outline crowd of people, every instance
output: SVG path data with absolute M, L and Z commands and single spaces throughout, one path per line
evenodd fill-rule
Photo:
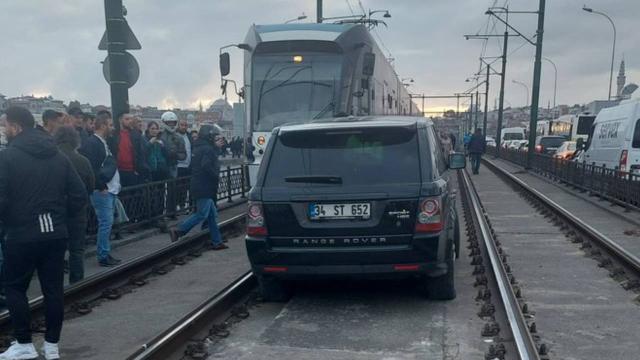
M 122 206 L 118 198 L 121 188 L 150 182 L 190 176 L 190 199 L 196 204 L 196 211 L 169 231 L 172 241 L 177 241 L 199 223 L 204 222 L 210 230 L 212 250 L 222 250 L 227 248 L 217 226 L 216 202 L 219 178 L 219 157 L 230 148 L 233 157 L 241 155 L 242 139 L 236 138 L 227 144 L 218 125 L 202 125 L 198 131 L 190 131 L 186 120 L 180 119 L 172 112 L 165 112 L 158 122 L 152 121 L 146 127 L 138 117 L 125 112 L 116 118 L 120 129 L 114 132 L 114 119 L 109 111 L 103 110 L 94 115 L 84 113 L 78 108 L 70 108 L 67 113 L 47 110 L 42 114 L 42 125 L 37 125 L 33 116 L 28 110 L 20 107 L 9 107 L 1 117 L 9 144 L 0 154 L 0 239 L 2 246 L 2 288 L 11 317 L 16 341 L 1 355 L 0 359 L 31 359 L 39 356 L 31 340 L 30 310 L 26 293 L 33 275 L 37 271 L 45 305 L 46 333 L 42 351 L 45 359 L 59 359 L 58 345 L 63 319 L 64 270 L 66 253 L 68 252 L 69 283 L 73 284 L 84 278 L 84 262 L 89 205 L 93 208 L 97 219 L 96 253 L 98 265 L 108 267 L 117 265 L 122 261 L 111 255 L 111 240 L 114 216 Z M 186 193 L 177 195 L 167 190 L 166 197 L 186 197 Z

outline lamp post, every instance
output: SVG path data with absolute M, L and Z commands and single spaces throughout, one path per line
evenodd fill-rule
M 611 100 L 612 81 L 613 77 L 614 63 L 615 58 L 616 36 L 617 34 L 615 25 L 612 19 L 606 14 L 602 12 L 594 10 L 591 8 L 585 6 L 581 9 L 587 12 L 601 15 L 605 17 L 611 23 L 613 30 L 613 44 L 611 62 L 610 74 L 609 89 L 608 96 L 608 100 Z
M 513 83 L 523 86 L 525 88 L 527 96 L 526 94 L 527 103 L 526 101 L 525 106 L 526 107 L 528 107 L 529 93 L 529 88 L 525 83 L 517 81 L 518 80 L 512 80 Z
M 302 15 L 292 19 L 285 21 L 285 24 L 291 23 L 291 22 L 303 20 L 308 18 L 307 17 L 304 13 Z
M 557 71 L 557 67 L 555 63 L 553 61 L 546 57 L 543 57 L 543 59 L 549 62 L 553 66 L 554 70 L 554 86 L 553 105 L 554 110 L 556 107 L 557 84 L 557 75 L 558 75 Z

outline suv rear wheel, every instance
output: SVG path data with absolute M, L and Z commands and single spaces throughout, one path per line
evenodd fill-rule
M 257 278 L 261 295 L 264 300 L 270 302 L 285 302 L 290 298 L 291 294 L 291 290 L 289 285 L 283 280 L 270 276 L 262 275 L 258 275 Z
M 427 277 L 424 281 L 426 281 L 425 287 L 429 298 L 436 300 L 452 300 L 456 298 L 455 281 L 454 282 L 455 273 L 454 264 L 455 260 L 456 248 L 454 244 L 451 245 L 451 255 L 448 261 L 448 269 L 447 273 L 440 276 L 431 278 Z

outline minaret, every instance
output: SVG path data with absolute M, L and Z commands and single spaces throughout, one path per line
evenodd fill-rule
M 620 99 L 622 91 L 624 87 L 626 82 L 625 69 L 625 65 L 624 58 L 623 58 L 620 65 L 619 73 L 617 79 L 617 98 Z

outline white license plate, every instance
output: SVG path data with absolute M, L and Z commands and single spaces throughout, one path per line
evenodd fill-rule
M 310 220 L 331 219 L 370 219 L 371 206 L 370 203 L 321 204 L 310 203 L 308 209 Z

